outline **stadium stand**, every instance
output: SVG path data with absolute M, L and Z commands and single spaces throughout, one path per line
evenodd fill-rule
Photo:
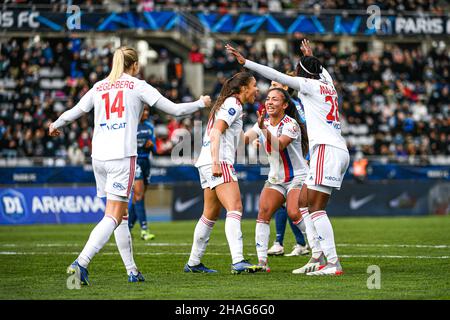
M 400 159 L 409 156 L 423 156 L 425 161 L 427 155 L 450 155 L 449 97 L 450 67 L 449 48 L 437 46 L 426 52 L 419 46 L 404 47 L 388 43 L 380 54 L 368 51 L 364 46 L 355 46 L 347 52 L 338 49 L 338 45 L 318 42 L 314 50 L 315 55 L 319 57 L 339 84 L 338 90 L 341 94 L 341 110 L 344 133 L 352 154 L 360 151 L 369 156 L 376 155 L 396 156 Z M 108 45 L 98 48 L 81 39 L 28 39 L 14 38 L 1 44 L 0 59 L 0 130 L 1 138 L 0 151 L 1 157 L 67 157 L 80 149 L 85 157 L 89 159 L 93 117 L 92 113 L 75 123 L 58 139 L 49 139 L 43 128 L 65 110 L 72 107 L 93 83 L 106 76 L 110 61 L 112 46 Z M 156 61 L 167 61 L 169 82 L 148 74 L 146 79 L 166 96 L 176 102 L 192 101 L 194 97 L 186 85 L 180 58 L 161 48 Z M 259 48 L 250 37 L 239 43 L 239 47 L 250 59 L 266 63 L 281 71 L 294 70 L 298 56 L 298 43 L 293 40 L 288 53 L 276 49 L 268 53 L 264 47 Z M 217 84 L 211 88 L 212 97 L 217 97 L 223 77 L 237 70 L 238 66 L 232 58 L 227 56 L 221 42 L 217 40 L 211 55 L 203 55 L 195 45 L 188 56 L 191 62 L 204 62 L 206 72 L 217 74 Z M 157 154 L 167 155 L 176 141 L 171 135 L 179 126 L 192 130 L 192 122 L 171 118 L 158 113 L 153 116 L 157 130 Z M 251 125 L 255 119 L 253 115 L 259 105 L 246 106 L 246 111 L 250 116 L 246 118 L 246 124 Z M 192 120 L 202 120 L 202 114 L 198 111 Z M 267 81 L 260 79 L 261 88 L 267 88 Z M 79 162 L 78 157 L 71 162 Z
M 116 10 L 123 11 L 133 8 L 144 11 L 160 10 L 164 8 L 190 10 L 206 10 L 215 11 L 221 13 L 234 13 L 243 10 L 248 10 L 256 12 L 278 12 L 291 9 L 296 10 L 300 9 L 331 10 L 366 10 L 367 7 L 373 4 L 377 5 L 383 10 L 392 12 L 407 11 L 421 12 L 444 13 L 449 4 L 444 1 L 438 0 L 414 0 L 410 1 L 392 0 L 386 1 L 364 0 L 328 0 L 324 1 L 314 0 L 259 0 L 255 1 L 249 0 L 244 1 L 238 0 L 195 0 L 191 1 L 185 0 L 100 0 L 96 1 L 90 0 L 72 0 L 72 4 L 79 5 L 82 9 L 111 11 Z M 45 6 L 56 12 L 59 11 L 65 11 L 68 1 L 62 1 L 52 0 L 48 1 L 42 0 L 33 1 L 21 0 L 6 0 L 6 4 L 31 4 L 37 6 Z

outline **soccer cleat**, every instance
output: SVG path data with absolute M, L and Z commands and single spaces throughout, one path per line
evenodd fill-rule
M 258 264 L 261 268 L 262 269 L 258 271 L 265 272 L 269 273 L 271 270 L 267 262 L 267 261 L 260 260 Z
M 78 276 L 79 276 L 79 280 L 82 285 L 90 285 L 90 283 L 88 277 L 88 273 L 89 275 L 87 268 L 81 267 L 76 259 L 67 269 L 67 274 L 74 274 Z
M 325 257 L 323 253 L 321 253 L 320 257 L 317 259 L 311 257 L 307 264 L 300 268 L 296 269 L 291 272 L 294 274 L 303 274 L 319 270 L 324 267 L 325 267 L 326 263 Z
M 189 266 L 187 263 L 184 267 L 184 269 L 183 271 L 187 273 L 191 272 L 192 273 L 217 273 L 217 270 L 211 269 L 208 268 L 201 263 L 195 266 Z
M 240 274 L 241 272 L 254 273 L 262 270 L 262 266 L 256 265 L 254 265 L 250 263 L 246 260 L 243 260 L 239 262 L 231 265 L 231 273 L 234 274 Z
M 270 255 L 283 255 L 284 253 L 284 248 L 280 243 L 275 241 L 272 247 L 268 250 L 267 254 Z
M 308 249 L 307 245 L 303 246 L 299 244 L 296 244 L 293 248 L 292 252 L 289 254 L 285 254 L 285 256 L 295 256 L 306 255 L 310 253 L 310 252 Z
M 316 271 L 310 272 L 305 275 L 312 276 L 325 276 L 329 275 L 334 276 L 338 276 L 343 274 L 343 270 L 339 260 L 334 264 L 333 263 L 329 263 L 325 266 Z
M 139 270 L 137 275 L 134 275 L 131 271 L 130 274 L 128 276 L 128 282 L 131 283 L 140 282 L 144 282 L 145 280 L 145 279 L 141 272 L 140 273 Z
M 153 240 L 155 237 L 155 235 L 150 233 L 148 230 L 141 230 L 141 239 L 146 241 L 149 240 Z

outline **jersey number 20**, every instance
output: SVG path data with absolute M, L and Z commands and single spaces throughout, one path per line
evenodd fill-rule
M 106 120 L 110 120 L 110 114 L 113 113 L 118 113 L 118 118 L 122 118 L 123 110 L 124 112 L 123 99 L 123 90 L 119 90 L 121 91 L 118 91 L 116 96 L 111 107 L 110 108 L 110 103 L 109 92 L 106 93 L 102 95 L 102 99 L 105 100 L 106 116 Z
M 335 97 L 334 100 L 332 96 L 326 96 L 325 99 L 325 101 L 330 103 L 331 104 L 331 108 L 326 118 L 329 121 L 335 121 L 339 122 L 338 103 L 338 99 L 339 98 Z

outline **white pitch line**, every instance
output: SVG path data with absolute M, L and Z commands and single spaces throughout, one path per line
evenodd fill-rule
M 432 245 L 410 244 L 376 244 L 346 243 L 337 244 L 338 247 L 369 247 L 392 248 L 420 248 L 441 249 L 445 249 L 450 248 L 450 245 L 446 244 Z M 40 247 L 76 247 L 83 246 L 85 243 L 38 243 L 33 246 Z M 149 243 L 145 243 L 142 245 L 151 247 L 176 246 L 191 246 L 193 243 L 164 243 L 153 242 Z M 18 247 L 20 244 L 9 243 L 4 244 L 0 244 L 0 247 Z M 215 246 L 228 246 L 228 243 L 221 243 L 219 244 L 209 244 Z M 116 245 L 112 243 L 108 243 L 107 246 L 115 247 Z
M 407 255 L 409 256 L 393 255 L 340 255 L 340 257 L 345 258 L 367 258 L 390 259 L 450 259 L 450 256 L 415 256 Z M 0 251 L 0 255 L 78 255 L 80 252 L 27 252 L 5 251 Z M 146 255 L 150 256 L 169 255 L 176 255 L 189 256 L 189 252 L 182 253 L 180 252 L 136 252 L 135 255 Z M 228 253 L 220 253 L 208 252 L 207 255 L 222 256 L 228 256 Z M 101 255 L 118 255 L 118 252 L 105 252 Z M 247 254 L 247 256 L 256 256 L 256 254 Z
M 450 248 L 450 245 L 422 245 L 402 244 L 358 244 L 344 243 L 342 244 L 337 244 L 337 246 L 344 247 L 379 247 L 388 248 L 392 247 L 399 248 L 430 248 L 441 249 Z

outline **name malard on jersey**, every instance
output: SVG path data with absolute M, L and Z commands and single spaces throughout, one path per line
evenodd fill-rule
M 323 85 L 320 85 L 320 94 L 323 95 L 328 95 L 332 96 L 337 95 L 337 93 L 335 89 L 331 87 Z

